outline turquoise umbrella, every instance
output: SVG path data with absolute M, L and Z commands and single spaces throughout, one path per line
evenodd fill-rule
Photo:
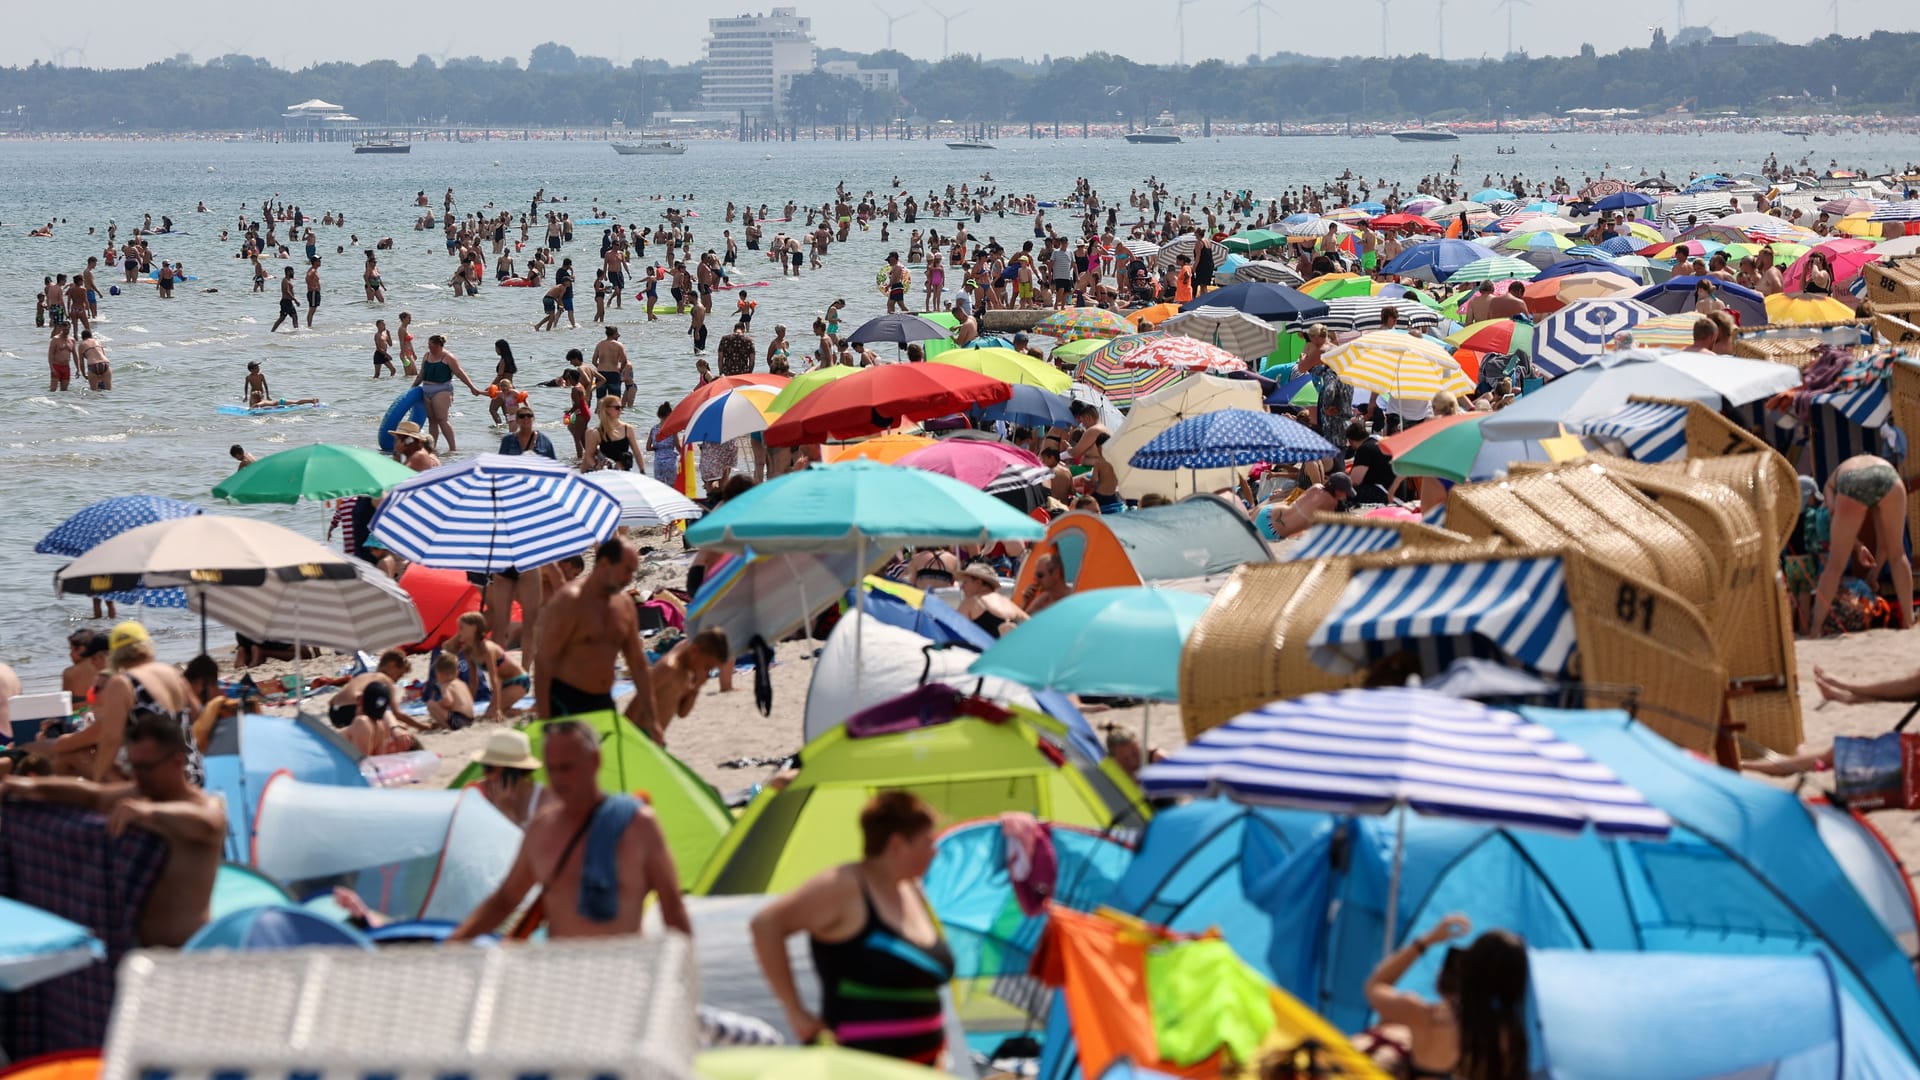
M 1039 540 L 1045 527 L 996 498 L 951 478 L 929 472 L 861 459 L 813 467 L 766 482 L 723 505 L 688 530 L 687 540 L 694 547 L 736 552 L 750 548 L 758 553 L 848 550 L 860 547 L 904 547 L 1003 540 Z
M 995 676 L 1037 689 L 1051 689 L 1072 693 L 1178 701 L 1180 654 L 1197 621 L 1210 605 L 1211 597 L 1175 590 L 1144 587 L 1112 587 L 1075 594 L 1049 606 L 1002 637 L 969 667 L 970 673 Z
M 0 896 L 0 992 L 15 992 L 92 965 L 105 957 L 104 944 L 85 927 L 44 910 Z

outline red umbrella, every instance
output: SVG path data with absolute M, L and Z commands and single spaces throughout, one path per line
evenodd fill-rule
M 1409 228 L 1428 233 L 1439 233 L 1442 228 L 1439 224 L 1417 214 L 1398 213 L 1376 217 L 1369 223 L 1376 228 Z
M 695 389 L 680 401 L 661 424 L 661 434 L 663 438 L 677 433 L 685 428 L 701 405 L 713 398 L 741 386 L 758 386 L 784 387 L 789 380 L 788 376 L 765 373 L 751 373 L 715 379 Z
M 872 367 L 822 387 L 809 394 L 766 430 L 764 438 L 768 446 L 781 447 L 858 437 L 889 429 L 902 420 L 920 420 L 962 412 L 981 405 L 994 404 L 1011 398 L 1011 385 L 957 366 L 934 364 L 892 364 Z
M 1009 444 L 973 439 L 948 439 L 902 456 L 895 463 L 902 466 L 917 468 L 947 476 L 984 490 L 1010 467 L 1047 471 L 1035 454 Z

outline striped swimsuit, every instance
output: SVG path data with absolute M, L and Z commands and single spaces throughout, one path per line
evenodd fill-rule
M 867 919 L 861 931 L 845 942 L 832 943 L 811 939 L 813 962 L 822 984 L 822 1018 L 838 1045 L 925 1064 L 936 1062 L 945 1044 L 938 990 L 953 978 L 954 960 L 944 939 L 928 950 L 911 943 L 882 922 L 862 882 Z

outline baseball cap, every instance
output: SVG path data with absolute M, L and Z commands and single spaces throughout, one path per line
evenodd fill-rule
M 117 650 L 129 644 L 150 642 L 150 637 L 141 622 L 129 620 L 116 625 L 108 636 L 108 646 L 110 650 Z
M 1327 478 L 1324 485 L 1327 490 L 1343 498 L 1353 496 L 1355 489 L 1351 477 L 1344 473 L 1335 473 Z

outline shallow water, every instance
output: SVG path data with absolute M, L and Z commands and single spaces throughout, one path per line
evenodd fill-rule
M 1260 195 L 1354 171 L 1407 182 L 1461 155 L 1469 189 L 1483 174 L 1519 170 L 1532 177 L 1597 175 L 1600 170 L 1750 171 L 1769 151 L 1882 169 L 1911 148 L 1887 136 L 1786 139 L 1775 135 L 1603 136 L 1563 134 L 1431 144 L 1339 138 L 1222 139 L 1143 147 L 1112 140 L 1001 140 L 997 153 L 957 153 L 927 142 L 694 143 L 683 157 L 618 157 L 602 142 L 418 144 L 409 156 L 353 155 L 345 145 L 6 142 L 0 149 L 0 422 L 0 475 L 7 479 L 0 531 L 0 656 L 35 684 L 65 664 L 64 636 L 91 615 L 87 601 L 54 596 L 50 579 L 63 560 L 31 554 L 34 542 L 76 509 L 107 495 L 147 492 L 196 501 L 223 512 L 264 516 L 317 538 L 328 514 L 321 506 L 217 507 L 209 490 L 233 469 L 226 448 L 240 442 L 257 456 L 316 440 L 370 446 L 381 415 L 405 383 L 370 380 L 372 319 L 411 311 L 421 353 L 428 334 L 443 332 L 478 383 L 491 374 L 495 338 L 510 340 L 527 383 L 558 375 L 566 348 L 590 349 L 602 332 L 589 324 L 598 228 L 581 228 L 566 252 L 582 270 L 576 330 L 536 334 L 537 291 L 483 287 L 477 299 L 458 298 L 443 285 L 451 272 L 438 232 L 414 232 L 414 192 L 425 189 L 436 210 L 447 186 L 456 188 L 456 214 L 495 203 L 520 213 L 540 186 L 580 218 L 596 203 L 623 221 L 654 225 L 666 205 L 647 200 L 652 193 L 696 193 L 696 251 L 722 248 L 724 204 L 820 204 L 843 178 L 851 192 L 886 191 L 896 175 L 906 193 L 970 181 L 990 169 L 1000 190 L 1062 198 L 1083 175 L 1111 202 L 1155 174 L 1179 192 L 1250 188 Z M 44 274 L 75 271 L 103 248 L 108 218 L 129 229 L 147 213 L 170 215 L 185 234 L 152 238 L 156 259 L 180 260 L 200 279 L 164 302 L 143 284 L 102 300 L 98 329 L 114 364 L 114 392 L 46 393 L 45 332 L 32 327 L 34 292 Z M 298 204 L 310 213 L 345 212 L 346 228 L 319 228 L 325 295 L 314 329 L 269 336 L 278 293 L 252 294 L 249 267 L 218 234 L 234 227 L 241 207 L 270 197 Z M 901 230 L 883 245 L 877 227 L 834 248 L 823 271 L 785 280 L 759 254 L 743 251 L 735 280 L 760 282 L 754 338 L 763 350 L 775 323 L 787 323 L 798 356 L 812 343 L 807 328 L 833 298 L 846 297 L 848 328 L 885 308 L 873 277 L 889 250 L 907 248 Z M 645 424 L 659 400 L 675 400 L 693 384 L 694 369 L 684 319 L 645 324 L 632 300 L 619 324 L 641 388 L 632 422 Z M 261 360 L 276 396 L 324 398 L 327 410 L 266 417 L 217 416 L 217 404 L 238 401 L 246 360 Z M 456 394 L 453 417 L 463 454 L 498 445 L 483 399 Z M 359 250 L 388 235 L 397 246 L 379 257 L 390 300 L 382 309 L 361 301 Z M 168 611 L 149 618 L 164 656 L 183 659 L 193 648 L 195 620 Z M 532 389 L 542 428 L 565 449 L 562 389 Z M 1009 217 L 972 228 L 1014 245 L 1032 235 L 1028 219 Z M 27 238 L 28 228 L 62 218 L 52 239 Z M 730 299 L 708 325 L 716 339 L 729 321 Z M 1496 156 L 1494 145 L 1515 145 L 1518 155 Z M 121 275 L 97 271 L 102 287 Z

